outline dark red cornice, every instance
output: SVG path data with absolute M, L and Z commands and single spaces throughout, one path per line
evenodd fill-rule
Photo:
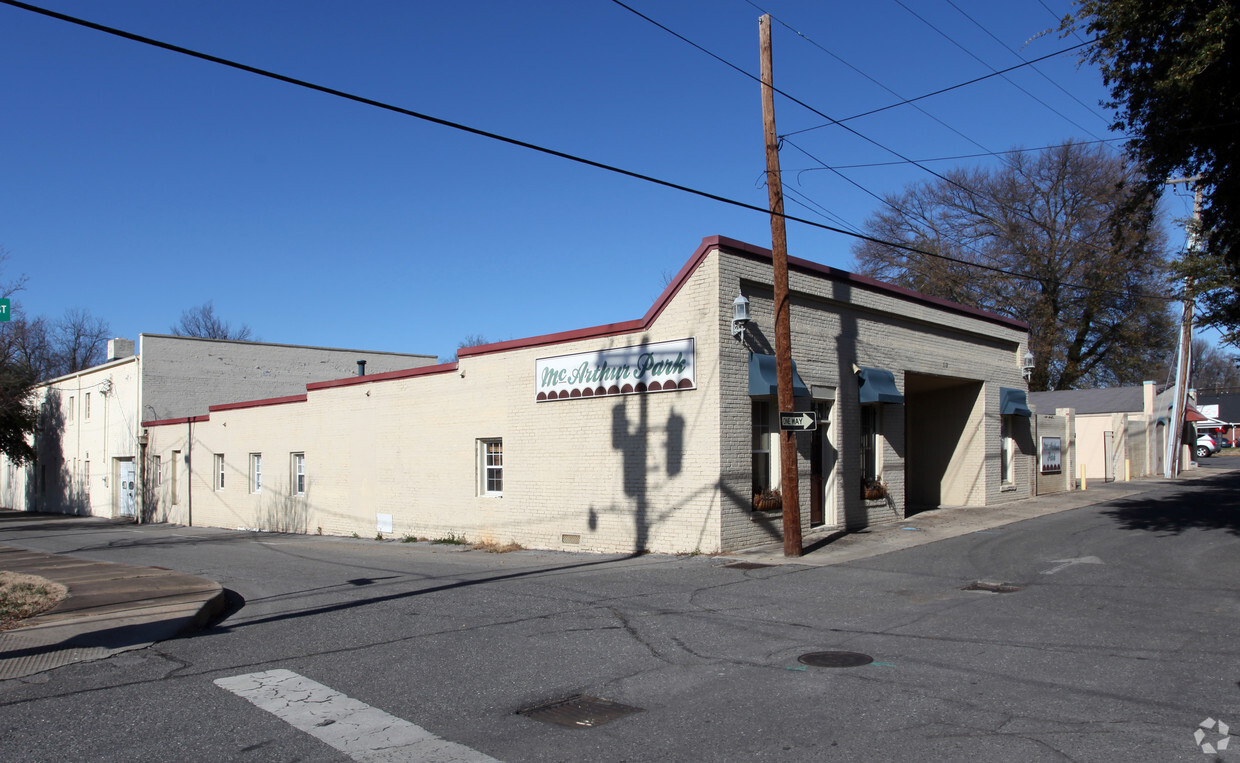
M 848 283 L 868 290 L 887 294 L 903 300 L 915 302 L 999 324 L 1027 332 L 1030 325 L 1021 321 L 1004 316 L 928 295 L 871 278 L 799 258 L 789 256 L 789 268 L 835 281 Z M 725 237 L 714 237 L 715 241 L 722 247 L 759 259 L 772 260 L 772 251 Z
M 199 423 L 209 421 L 209 415 L 194 416 L 171 419 L 147 421 L 142 421 L 141 426 L 145 427 L 164 426 L 177 425 L 191 423 Z
M 209 406 L 208 410 L 211 412 L 277 405 L 292 403 L 304 402 L 308 399 L 306 394 L 297 395 L 275 398 L 214 405 Z
M 456 362 L 441 364 L 361 376 L 352 376 L 337 380 L 310 383 L 306 385 L 307 391 L 311 391 L 364 384 L 375 382 L 417 377 L 454 372 L 458 367 Z

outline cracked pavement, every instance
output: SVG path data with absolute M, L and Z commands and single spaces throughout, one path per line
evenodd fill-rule
M 1222 473 L 1113 501 L 827 567 L 792 564 L 746 570 L 724 567 L 731 559 L 703 556 L 614 557 L 529 551 L 495 554 L 415 544 L 77 521 L 57 532 L 0 534 L 0 543 L 174 569 L 215 579 L 234 594 L 234 610 L 213 628 L 139 651 L 0 684 L 0 757 L 8 761 L 82 759 L 348 760 L 323 734 L 393 750 L 425 737 L 384 736 L 391 718 L 498 760 L 816 760 L 829 756 L 857 759 L 1202 760 L 1192 735 L 1204 717 L 1240 724 L 1237 634 L 1240 628 L 1240 473 Z M 231 679 L 261 690 L 256 674 L 312 684 L 381 713 L 379 727 L 339 714 L 307 715 L 305 731 L 220 687 Z M 519 710 L 576 694 L 596 696 L 645 710 L 589 729 L 566 729 L 516 715 Z M 876 662 L 844 670 L 806 667 L 796 657 L 824 649 L 863 652 Z M 978 580 L 1020 587 L 1010 594 L 962 590 Z M 418 759 L 407 750 L 390 759 Z

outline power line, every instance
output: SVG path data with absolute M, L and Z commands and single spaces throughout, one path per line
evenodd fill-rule
M 951 0 L 945 0 L 948 4 L 999 44 L 1023 62 L 1024 58 L 1020 54 L 972 16 Z M 1110 122 L 1092 107 L 1085 103 L 1035 66 L 1029 67 L 1049 83 L 1101 120 L 1110 128 Z
M 907 6 L 902 0 L 892 0 L 898 5 L 919 20 L 971 57 L 992 71 L 996 70 L 985 61 Z M 1097 138 L 1098 136 L 1060 112 L 1005 76 L 1004 80 L 1050 111 L 1092 137 Z
M 974 158 L 995 157 L 1001 157 L 1011 154 L 1041 151 L 1066 147 L 1070 145 L 1086 145 L 1126 140 L 1127 137 L 1093 140 L 1087 141 L 1074 141 L 1068 144 L 1057 144 L 1031 148 L 1015 148 L 997 152 L 988 152 L 942 157 L 923 158 L 916 160 L 921 163 L 941 161 L 951 161 Z M 838 170 L 903 165 L 907 162 L 893 161 L 845 165 L 831 165 L 831 167 L 813 167 L 793 171 L 800 172 L 818 171 L 824 169 L 834 169 Z
M 397 106 L 187 48 L 35 6 L 16 0 L 0 0 L 0 3 L 129 40 L 275 80 L 314 91 L 422 120 L 446 127 L 658 185 L 766 215 L 773 214 L 769 209 L 564 152 Z M 784 219 L 888 247 L 936 258 L 962 265 L 986 270 L 1026 280 L 1043 281 L 1066 288 L 1104 293 L 1127 294 L 1122 292 L 1045 279 L 927 251 L 897 242 L 893 242 L 783 213 Z M 1175 299 L 1170 297 L 1136 294 L 1127 296 L 1165 300 Z

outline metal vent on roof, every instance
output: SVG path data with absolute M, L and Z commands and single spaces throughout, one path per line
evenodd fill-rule
M 517 711 L 516 714 L 540 721 L 559 725 L 569 728 L 592 728 L 634 713 L 643 712 L 643 709 L 587 695 L 580 694 Z

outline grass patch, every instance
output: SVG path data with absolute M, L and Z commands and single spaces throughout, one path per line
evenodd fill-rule
M 510 542 L 503 544 L 493 541 L 486 541 L 474 545 L 474 548 L 491 553 L 507 553 L 524 549 L 524 547 L 515 542 Z
M 430 542 L 434 544 L 455 545 L 468 545 L 468 542 L 464 536 L 460 536 L 450 532 L 448 535 L 442 538 L 434 539 Z
M 23 619 L 31 617 L 54 607 L 66 597 L 68 592 L 65 586 L 37 576 L 0 571 L 0 631 L 7 630 L 18 626 Z

